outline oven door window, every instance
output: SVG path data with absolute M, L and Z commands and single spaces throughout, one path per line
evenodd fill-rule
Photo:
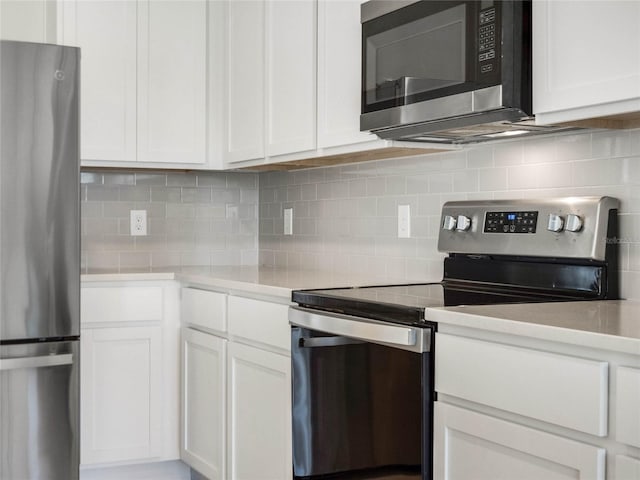
M 363 113 L 414 103 L 499 84 L 499 25 L 500 9 L 499 2 L 483 1 L 450 1 L 430 2 L 422 1 L 363 23 Z

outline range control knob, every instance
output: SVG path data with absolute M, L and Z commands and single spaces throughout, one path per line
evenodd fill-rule
M 453 231 L 456 227 L 457 221 L 455 217 L 448 215 L 446 215 L 443 220 L 443 223 L 442 228 L 445 230 Z
M 573 214 L 569 214 L 567 217 L 565 229 L 571 232 L 578 232 L 582 229 L 583 225 L 583 221 L 581 217 L 577 215 Z
M 464 215 L 458 215 L 457 218 L 457 224 L 456 229 L 459 231 L 468 231 L 471 225 L 471 219 L 468 217 Z
M 548 219 L 548 223 L 547 230 L 554 232 L 559 232 L 563 230 L 564 225 L 564 221 L 562 217 L 556 214 L 550 214 Z

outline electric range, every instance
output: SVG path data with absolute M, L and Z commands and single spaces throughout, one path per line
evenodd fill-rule
M 428 480 L 432 478 L 433 364 L 437 324 L 425 317 L 425 308 L 465 305 L 616 299 L 618 294 L 617 215 L 618 201 L 610 197 L 570 197 L 550 199 L 472 201 L 447 202 L 443 206 L 437 250 L 446 253 L 442 282 L 400 285 L 382 285 L 293 291 L 289 317 L 292 333 L 294 479 L 316 479 L 325 478 L 348 479 L 364 478 Z

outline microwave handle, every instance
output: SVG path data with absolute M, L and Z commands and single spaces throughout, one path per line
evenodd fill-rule
M 366 342 L 342 336 L 328 336 L 324 337 L 301 338 L 299 341 L 299 347 L 302 348 L 333 347 L 338 346 L 362 344 Z

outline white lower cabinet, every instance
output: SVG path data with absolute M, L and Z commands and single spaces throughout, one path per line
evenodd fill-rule
M 179 339 L 178 284 L 172 281 L 112 281 L 106 282 L 82 282 L 81 297 L 81 462 L 83 468 L 99 469 L 108 465 L 175 460 L 179 458 L 178 428 L 179 424 Z
M 117 327 L 113 328 L 86 328 L 81 331 L 82 364 L 81 373 L 81 436 L 82 440 L 81 463 L 85 465 L 90 464 L 128 461 L 161 457 L 162 450 L 162 327 Z
M 531 480 L 605 480 L 605 449 L 575 441 L 462 408 L 436 402 L 435 409 L 434 442 L 435 446 L 434 457 L 435 463 L 434 480 L 485 480 L 506 479 Z
M 229 480 L 279 480 L 292 478 L 291 449 L 291 366 L 289 357 L 230 341 L 228 353 L 228 391 L 227 395 L 229 406 L 228 440 L 229 448 Z
M 186 327 L 182 331 L 182 425 L 181 454 L 182 460 L 209 480 L 282 480 L 292 478 L 290 330 L 288 322 L 288 305 L 280 303 L 185 287 L 182 291 L 182 322 Z
M 217 336 L 200 332 L 190 328 L 182 328 L 182 425 L 181 458 L 189 465 L 210 480 L 225 479 L 225 410 L 226 340 Z
M 494 480 L 498 479 L 537 480 L 640 480 L 640 356 L 570 344 L 461 327 L 440 323 L 435 342 L 435 389 L 439 400 L 434 405 L 434 480 Z

